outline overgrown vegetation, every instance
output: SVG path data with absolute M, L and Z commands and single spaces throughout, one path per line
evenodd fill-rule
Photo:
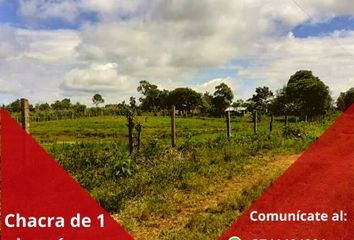
M 340 95 L 337 100 L 337 107 L 342 111 L 344 111 L 350 107 L 354 102 L 354 87 L 345 92 L 341 92 Z
M 269 118 L 263 118 L 259 125 L 259 132 L 254 135 L 249 116 L 232 118 L 233 135 L 230 139 L 226 139 L 225 124 L 224 120 L 216 118 L 177 118 L 177 147 L 172 149 L 169 144 L 170 119 L 166 117 L 136 116 L 136 120 L 143 123 L 141 131 L 141 146 L 139 152 L 136 148 L 130 158 L 129 153 L 126 122 L 125 117 L 102 117 L 33 123 L 32 134 L 58 161 L 102 206 L 113 214 L 123 225 L 139 239 L 180 239 L 184 236 L 188 239 L 214 239 L 222 232 L 273 182 L 291 163 L 287 158 L 276 157 L 300 153 L 315 140 L 333 120 L 335 116 L 328 117 L 319 122 L 291 122 L 287 128 L 284 127 L 283 118 L 275 118 L 273 133 L 268 130 Z

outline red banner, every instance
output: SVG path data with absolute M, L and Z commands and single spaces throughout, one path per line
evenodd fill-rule
M 110 215 L 102 209 L 78 183 L 68 175 L 66 171 L 59 166 L 56 161 L 43 150 L 5 111 L 1 109 L 1 118 L 2 134 L 1 138 L 2 152 L 2 197 L 1 201 L 2 207 L 2 230 L 1 239 L 6 240 L 110 240 L 128 240 L 132 239 Z
M 337 120 L 284 174 L 258 199 L 220 239 L 225 240 L 231 239 L 252 240 L 348 240 L 354 239 L 354 104 L 346 111 Z

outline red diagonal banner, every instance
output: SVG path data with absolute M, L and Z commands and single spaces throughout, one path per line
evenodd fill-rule
M 279 179 L 243 214 L 220 239 L 225 240 L 231 239 L 254 240 L 354 240 L 354 105 L 352 105 Z
M 87 193 L 23 130 L 19 126 L 5 111 L 1 109 L 1 122 L 2 132 L 1 136 L 2 180 L 2 197 L 1 201 L 2 223 L 1 239 L 7 240 L 125 240 L 132 239 Z

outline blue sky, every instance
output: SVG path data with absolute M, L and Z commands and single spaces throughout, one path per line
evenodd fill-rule
M 332 32 L 339 31 L 347 31 L 354 30 L 354 17 L 350 16 L 339 16 L 328 20 L 327 21 L 314 24 L 309 23 L 311 22 L 306 22 L 299 25 L 295 27 L 292 31 L 293 32 L 295 37 L 303 38 L 310 37 L 321 36 L 331 34 Z
M 0 2 L 0 21 L 4 23 L 17 24 L 17 18 L 18 18 L 16 13 L 17 11 L 18 5 L 17 1 L 5 1 L 1 4 Z
M 120 101 L 137 94 L 136 89 L 139 80 L 145 79 L 168 89 L 180 86 L 188 86 L 200 91 L 212 92 L 216 84 L 224 81 L 232 87 L 237 98 L 248 98 L 259 85 L 270 86 L 274 91 L 284 85 L 291 74 L 300 69 L 310 69 L 330 87 L 334 97 L 354 84 L 354 78 L 351 70 L 354 52 L 354 7 L 350 0 L 329 0 L 325 6 L 320 0 L 306 1 L 283 1 L 271 0 L 257 7 L 248 1 L 233 2 L 222 0 L 216 5 L 210 0 L 195 2 L 185 0 L 165 2 L 158 1 L 126 0 L 117 1 L 113 0 L 100 1 L 88 0 L 0 0 L 0 103 L 6 103 L 20 97 L 27 97 L 36 102 L 52 101 L 58 98 L 69 97 L 76 101 L 88 102 L 93 93 L 100 92 L 113 102 Z M 21 73 L 24 68 L 28 71 L 25 77 Z
M 98 21 L 97 17 L 97 13 L 93 12 L 88 12 L 82 13 L 72 22 L 66 21 L 61 18 L 54 17 L 43 21 L 32 21 L 28 19 L 19 13 L 19 8 L 20 4 L 19 4 L 18 0 L 5 0 L 0 6 L 0 22 L 13 25 L 19 27 L 23 28 L 38 29 L 53 29 L 51 30 L 60 29 L 77 29 L 83 24 L 87 22 L 93 23 Z

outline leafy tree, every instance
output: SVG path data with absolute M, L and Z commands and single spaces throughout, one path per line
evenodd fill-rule
M 354 102 L 354 88 L 352 88 L 348 90 L 345 95 L 344 100 L 344 101 L 346 105 L 346 109 L 350 107 Z
M 354 102 L 354 88 L 350 88 L 347 92 L 341 92 L 340 95 L 337 100 L 337 107 L 342 111 L 344 111 L 350 107 Z
M 66 110 L 71 108 L 72 107 L 71 102 L 71 100 L 67 98 L 63 99 L 61 101 L 57 100 L 53 103 L 51 104 L 51 108 L 54 110 Z
M 136 98 L 132 96 L 131 96 L 129 100 L 130 106 L 131 108 L 135 109 L 136 107 Z
M 286 87 L 286 93 L 287 103 L 293 107 L 293 113 L 299 115 L 306 116 L 312 116 L 319 115 L 327 113 L 331 106 L 331 98 L 329 93 L 329 89 L 319 78 L 314 76 L 311 71 L 302 70 L 297 72 L 291 76 Z
M 97 106 L 95 107 L 98 107 L 98 105 L 104 103 L 104 99 L 103 99 L 102 95 L 98 94 L 95 94 L 92 98 L 93 103 Z
M 213 95 L 213 106 L 214 110 L 217 115 L 221 115 L 225 113 L 226 108 L 230 106 L 232 102 L 234 96 L 232 91 L 230 87 L 226 84 L 224 83 L 222 83 L 215 87 L 215 91 Z
M 21 112 L 21 99 L 16 99 L 16 100 L 5 106 L 5 109 L 9 111 L 10 112 Z M 35 109 L 33 105 L 31 104 L 29 104 L 29 110 L 32 111 Z
M 68 98 L 64 98 L 61 102 L 63 108 L 66 109 L 70 109 L 72 105 L 71 102 L 72 101 Z
M 159 102 L 158 104 L 159 108 L 160 109 L 169 109 L 170 105 L 169 107 L 168 101 L 169 91 L 165 89 L 161 91 L 160 90 L 159 98 L 158 96 Z
M 160 109 L 161 108 L 160 97 L 162 93 L 161 90 L 159 90 L 157 85 L 152 84 L 145 80 L 141 81 L 140 80 L 140 84 L 137 90 L 137 91 L 141 93 L 144 97 L 138 98 L 141 103 L 141 107 L 143 110 L 150 111 L 156 111 Z
M 291 76 L 288 82 L 288 86 L 289 84 L 293 84 L 296 83 L 305 79 L 309 79 L 316 78 L 315 76 L 314 78 L 312 71 L 308 70 L 300 70 L 295 73 L 295 74 Z
M 290 109 L 293 109 L 293 105 L 292 107 L 291 104 L 288 104 L 289 101 L 287 100 L 286 91 L 286 87 L 284 87 L 276 91 L 276 95 L 275 96 L 271 101 L 269 107 L 270 112 L 275 115 L 280 115 L 289 114 L 291 113 Z
M 39 110 L 40 111 L 46 111 L 50 110 L 50 105 L 47 103 L 43 103 L 41 104 L 37 104 L 35 108 Z
M 72 106 L 72 107 L 74 111 L 74 112 L 79 113 L 84 113 L 87 107 L 85 106 L 87 105 L 80 104 L 78 101 L 76 104 Z
M 212 113 L 213 109 L 213 96 L 208 92 L 207 92 L 203 94 L 201 98 L 201 103 L 200 110 L 201 114 L 206 115 Z
M 270 88 L 265 86 L 263 87 L 257 87 L 256 90 L 256 94 L 253 95 L 252 98 L 248 99 L 249 103 L 248 107 L 248 111 L 252 112 L 256 109 L 258 113 L 263 114 L 267 113 L 269 108 L 270 102 L 272 97 L 274 96 L 272 91 L 268 89 Z
M 246 107 L 247 105 L 243 99 L 237 99 L 236 101 L 232 103 L 232 107 L 236 108 L 241 107 Z
M 20 99 L 16 99 L 16 100 L 7 105 L 6 108 L 9 112 L 20 112 L 21 110 L 21 101 Z
M 187 111 L 195 110 L 195 109 L 202 104 L 201 94 L 189 88 L 177 88 L 175 89 L 169 93 L 168 97 L 168 101 L 169 105 L 175 105 L 176 109 L 182 111 Z
M 62 101 L 56 100 L 55 102 L 51 104 L 51 108 L 54 110 L 61 110 L 62 109 L 61 102 Z

